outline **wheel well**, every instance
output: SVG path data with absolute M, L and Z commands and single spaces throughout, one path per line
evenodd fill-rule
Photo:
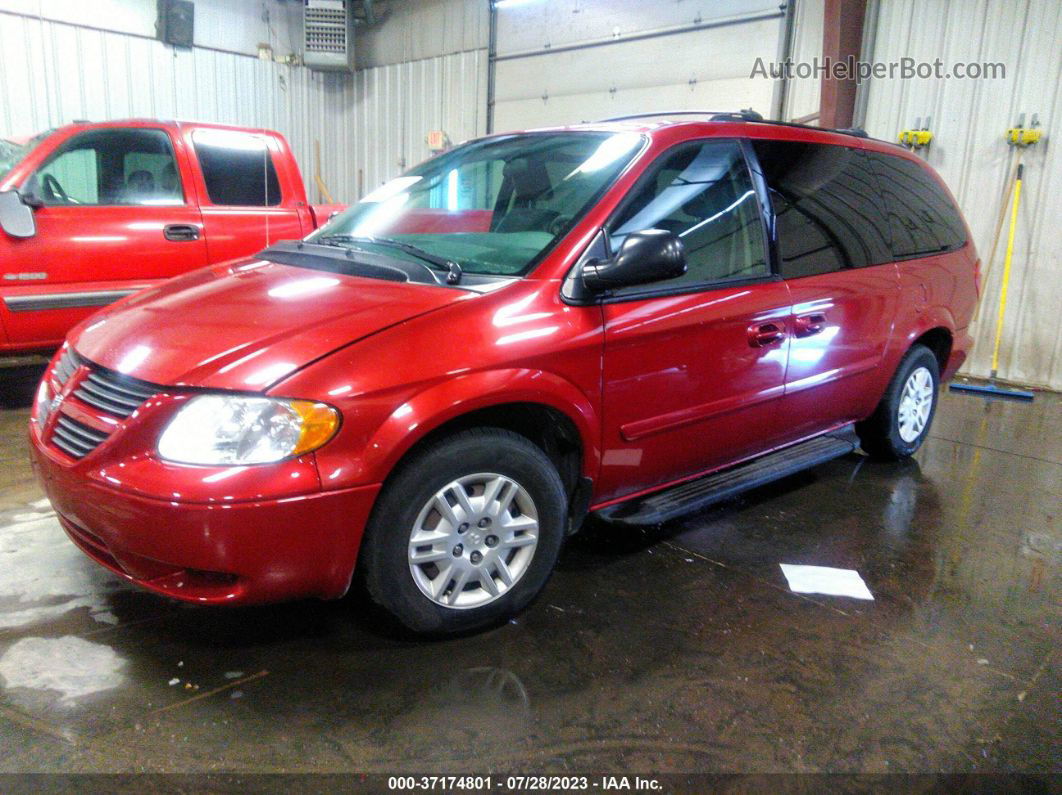
M 452 419 L 434 429 L 417 442 L 402 458 L 406 458 L 442 438 L 467 429 L 481 427 L 491 427 L 504 429 L 520 434 L 537 446 L 550 458 L 556 468 L 569 495 L 575 490 L 581 476 L 583 451 L 580 435 L 573 421 L 560 411 L 542 404 L 530 403 L 506 403 L 475 410 Z
M 946 328 L 938 327 L 923 333 L 914 343 L 923 345 L 931 350 L 937 359 L 940 370 L 943 374 L 950 357 L 952 346 L 952 335 Z

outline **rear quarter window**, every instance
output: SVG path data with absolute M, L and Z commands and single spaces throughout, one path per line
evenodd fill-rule
M 193 141 L 211 203 L 226 206 L 274 206 L 280 204 L 281 194 L 276 171 L 265 139 L 259 135 L 226 130 L 201 129 L 193 132 Z
M 966 230 L 961 215 L 945 191 L 931 173 L 918 163 L 900 157 L 876 153 L 866 153 L 873 166 L 887 206 L 893 253 L 896 258 L 901 259 L 927 255 L 961 248 L 966 243 Z
M 861 150 L 835 145 L 755 139 L 752 143 L 768 186 L 775 215 L 781 270 L 783 278 L 796 278 L 892 261 L 886 208 L 869 161 Z

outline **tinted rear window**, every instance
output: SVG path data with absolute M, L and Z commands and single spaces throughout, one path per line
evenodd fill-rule
M 893 252 L 896 258 L 916 257 L 961 248 L 966 242 L 965 226 L 959 212 L 937 180 L 920 164 L 900 157 L 868 152 L 868 157 L 872 163 L 888 207 Z
M 888 262 L 892 260 L 886 209 L 869 162 L 860 150 L 840 146 L 783 141 L 756 140 L 753 144 L 769 188 L 775 214 L 782 277 L 793 278 Z
M 277 175 L 264 138 L 254 134 L 223 130 L 201 129 L 193 134 L 194 147 L 199 160 L 210 201 L 215 205 L 236 206 L 273 206 L 280 203 L 281 197 Z

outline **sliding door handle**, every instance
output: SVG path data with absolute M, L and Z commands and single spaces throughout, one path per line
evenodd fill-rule
M 808 337 L 820 333 L 825 329 L 826 323 L 826 318 L 825 314 L 819 313 L 799 316 L 795 318 L 795 333 L 797 337 Z
M 771 323 L 754 324 L 748 328 L 748 334 L 749 344 L 753 347 L 763 347 L 783 341 L 786 335 L 783 326 L 779 323 L 769 322 Z

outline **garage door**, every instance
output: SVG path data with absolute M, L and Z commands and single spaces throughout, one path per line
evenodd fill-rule
M 517 129 L 594 120 L 616 115 L 653 110 L 753 108 L 766 115 L 770 112 L 775 82 L 768 79 L 748 79 L 758 57 L 768 64 L 777 59 L 784 14 L 777 0 L 735 0 L 731 2 L 705 2 L 661 0 L 619 4 L 602 0 L 518 1 L 498 4 L 494 130 Z

